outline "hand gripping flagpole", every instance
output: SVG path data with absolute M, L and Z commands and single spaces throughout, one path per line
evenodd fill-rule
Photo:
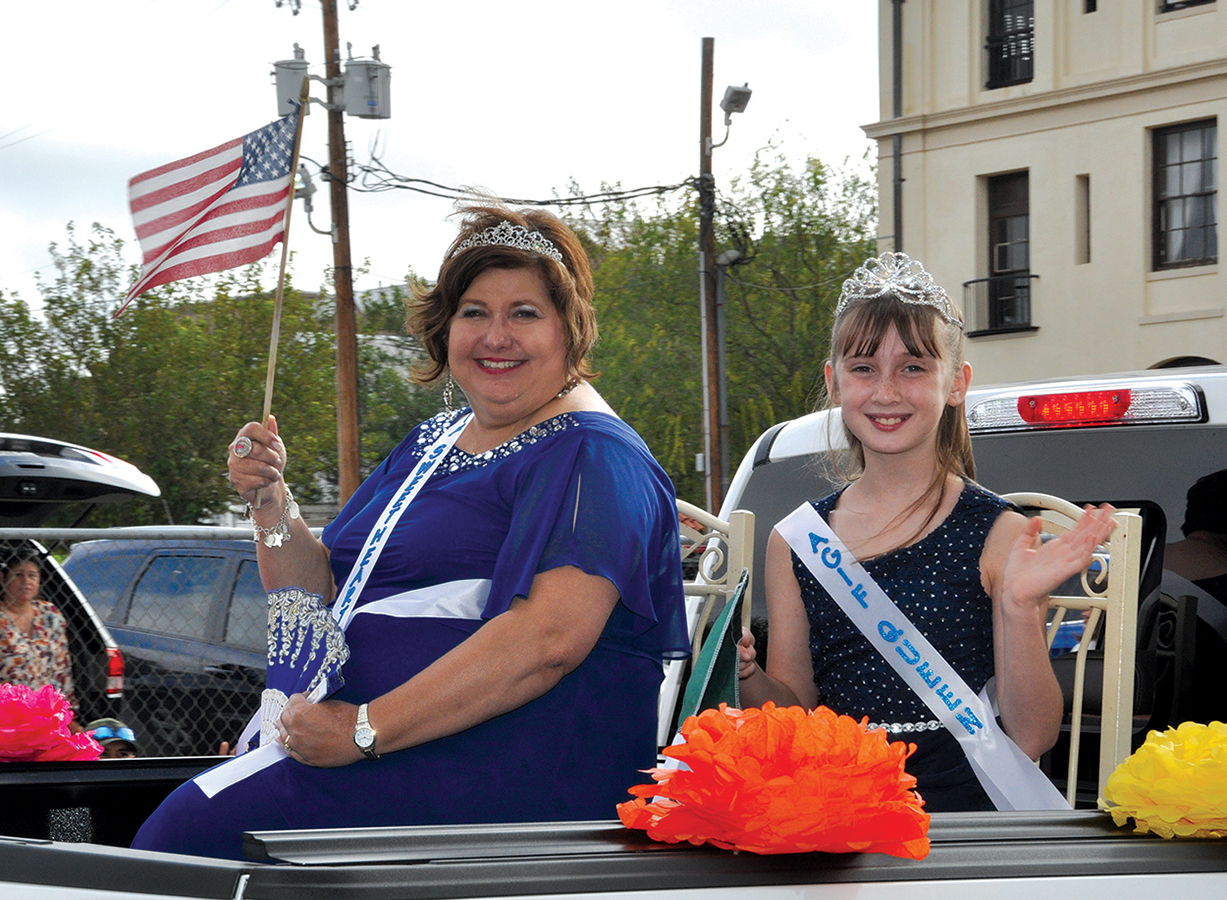
M 309 78 L 304 76 L 300 93 L 300 109 L 290 170 L 291 174 L 282 240 L 282 251 L 274 305 L 262 416 L 261 421 L 266 428 L 270 419 L 273 387 L 275 376 L 288 250 L 291 216 L 295 194 L 294 181 L 298 166 L 303 126 L 309 99 Z M 262 491 L 257 491 L 253 507 L 259 510 L 262 500 Z

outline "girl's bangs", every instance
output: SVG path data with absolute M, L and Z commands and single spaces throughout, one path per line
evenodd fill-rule
M 943 355 L 937 331 L 937 314 L 932 308 L 899 302 L 892 294 L 859 302 L 847 310 L 838 326 L 835 344 L 832 349 L 834 358 L 849 356 L 858 357 L 874 355 L 893 325 L 909 353 L 916 357 L 927 356 L 940 360 Z

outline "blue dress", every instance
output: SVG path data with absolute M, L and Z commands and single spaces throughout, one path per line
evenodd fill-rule
M 242 831 L 293 828 L 610 819 L 656 758 L 656 710 L 663 660 L 688 655 L 674 496 L 671 483 L 635 432 L 615 416 L 579 411 L 549 419 L 492 451 L 474 456 L 453 447 L 397 524 L 357 603 L 345 635 L 351 652 L 336 699 L 360 704 L 403 684 L 528 593 L 536 573 L 568 565 L 612 581 L 621 597 L 588 658 L 549 692 L 526 705 L 452 736 L 336 769 L 315 769 L 285 758 L 207 798 L 193 781 L 177 789 L 141 829 L 133 847 L 242 859 Z M 374 520 L 450 419 L 442 414 L 418 426 L 367 479 L 324 533 L 337 585 L 343 584 Z
M 994 672 L 992 601 L 981 584 L 980 560 L 988 533 L 1009 502 L 968 481 L 951 513 L 929 534 L 916 543 L 865 562 L 868 573 L 977 694 Z M 919 724 L 933 720 L 933 714 L 853 624 L 794 552 L 793 567 L 810 624 L 810 647 L 819 702 L 835 711 L 878 724 Z M 956 741 L 944 727 L 937 730 L 911 731 L 889 737 L 917 743 L 917 752 L 907 761 L 906 770 L 918 778 L 918 788 L 929 811 L 994 809 Z M 842 491 L 811 504 L 827 521 Z

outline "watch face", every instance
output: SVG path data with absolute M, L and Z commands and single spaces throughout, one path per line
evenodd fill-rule
M 364 749 L 372 747 L 375 739 L 375 732 L 369 728 L 364 726 L 355 730 L 354 737 L 355 742 L 360 748 Z

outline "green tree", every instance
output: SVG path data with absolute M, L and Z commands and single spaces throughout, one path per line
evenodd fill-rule
M 122 257 L 123 241 L 98 224 L 82 236 L 70 223 L 64 243 L 51 245 L 55 274 L 40 285 L 41 314 L 17 297 L 0 294 L 0 427 L 85 444 L 133 462 L 158 481 L 164 497 L 96 509 L 90 524 L 192 523 L 220 513 L 236 502 L 225 480 L 225 449 L 238 427 L 261 412 L 273 303 L 269 272 L 261 265 L 163 286 L 139 297 L 121 317 L 111 316 L 135 274 Z M 717 204 L 717 250 L 738 249 L 745 264 L 728 268 L 725 283 L 731 462 L 734 466 L 765 427 L 811 410 L 827 353 L 831 313 L 843 279 L 873 250 L 874 191 L 867 176 L 832 169 L 814 158 L 795 165 L 774 145 L 761 150 L 748 174 L 728 185 Z M 704 481 L 693 463 L 703 444 L 696 198 L 690 191 L 679 198 L 601 204 L 568 214 L 593 260 L 601 335 L 594 361 L 603 374 L 597 385 L 616 410 L 645 438 L 684 498 L 702 501 Z M 286 286 L 273 408 L 292 452 L 287 477 L 303 501 L 332 499 L 337 477 L 334 319 L 331 302 Z M 368 472 L 419 422 L 442 407 L 439 387 L 412 385 L 408 370 L 421 348 L 403 332 L 403 287 L 363 294 L 359 324 L 359 407 L 363 471 Z
M 0 298 L 0 325 L 6 326 L 0 352 L 0 409 L 6 428 L 92 446 L 134 463 L 157 481 L 164 497 L 97 508 L 90 524 L 129 524 L 167 521 L 190 524 L 224 511 L 235 499 L 225 479 L 225 449 L 242 422 L 258 417 L 262 408 L 273 298 L 261 285 L 263 270 L 259 265 L 207 280 L 198 279 L 164 286 L 139 297 L 119 318 L 111 316 L 133 274 L 121 257 L 122 241 L 97 224 L 84 242 L 70 225 L 65 245 L 51 245 L 56 275 L 42 284 L 43 317 L 35 317 L 21 300 Z M 335 391 L 332 330 L 313 300 L 290 287 L 285 291 L 274 405 L 281 425 L 294 435 L 291 481 L 304 499 L 315 499 L 326 489 L 327 473 L 336 474 Z
M 795 165 L 775 145 L 760 151 L 749 173 L 731 183 L 718 201 L 716 250 L 739 249 L 745 264 L 728 268 L 725 283 L 727 370 L 730 418 L 730 468 L 735 467 L 757 436 L 771 424 L 812 411 L 828 350 L 831 316 L 843 280 L 873 251 L 876 215 L 874 186 L 867 175 L 835 170 L 813 157 Z M 594 358 L 603 375 L 598 386 L 617 412 L 643 436 L 683 497 L 701 503 L 705 484 L 693 461 L 703 449 L 702 374 L 697 250 L 698 202 L 692 193 L 680 201 L 623 202 L 582 209 L 568 217 L 585 242 L 593 262 L 601 337 Z
M 410 370 L 414 362 L 424 353 L 419 342 L 406 334 L 404 326 L 406 290 L 400 285 L 362 293 L 359 323 L 359 416 L 362 426 L 360 453 L 363 478 L 388 455 L 414 426 L 443 409 L 441 385 L 418 385 L 411 381 Z M 417 277 L 410 271 L 405 283 L 414 283 Z

